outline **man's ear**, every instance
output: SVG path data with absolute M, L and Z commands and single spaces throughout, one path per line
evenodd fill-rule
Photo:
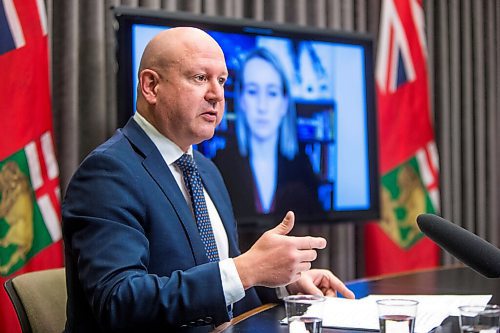
M 139 73 L 139 92 L 143 95 L 145 100 L 150 104 L 156 104 L 157 92 L 157 87 L 159 83 L 160 79 L 158 73 L 153 70 L 149 69 L 145 69 Z

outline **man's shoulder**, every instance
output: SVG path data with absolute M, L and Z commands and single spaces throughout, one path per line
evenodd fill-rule
M 118 129 L 114 134 L 114 135 L 98 146 L 92 151 L 88 154 L 85 160 L 95 158 L 101 156 L 106 156 L 111 157 L 115 156 L 118 157 L 127 152 L 131 150 L 131 145 L 127 138 L 122 133 L 121 129 Z
M 93 150 L 86 158 L 102 155 L 105 155 L 109 157 L 115 156 L 119 158 L 122 158 L 128 154 L 135 154 L 139 152 L 141 153 L 144 151 L 151 150 L 152 143 L 149 139 L 132 118 L 131 118 L 127 124 L 122 128 L 118 128 L 112 136 Z

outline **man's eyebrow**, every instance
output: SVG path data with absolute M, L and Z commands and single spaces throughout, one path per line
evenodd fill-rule
M 202 68 L 198 69 L 190 69 L 185 72 L 189 75 L 193 75 L 202 74 L 209 76 L 229 78 L 229 73 L 226 71 L 219 73 L 214 73 L 211 71 L 205 68 Z

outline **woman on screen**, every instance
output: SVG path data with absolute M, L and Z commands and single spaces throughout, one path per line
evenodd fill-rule
M 300 153 L 297 136 L 296 111 L 289 84 L 284 71 L 275 56 L 265 48 L 258 48 L 251 51 L 244 56 L 235 77 L 234 92 L 235 129 L 237 141 L 237 153 L 229 147 L 215 159 L 221 170 L 232 197 L 237 215 L 244 216 L 255 214 L 280 213 L 291 209 L 297 212 L 308 212 L 319 207 L 313 173 L 306 155 Z M 241 189 L 252 189 L 246 191 Z

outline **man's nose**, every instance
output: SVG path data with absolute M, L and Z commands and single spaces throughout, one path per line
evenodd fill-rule
M 212 82 L 211 83 L 207 92 L 207 94 L 206 99 L 210 101 L 219 102 L 223 100 L 224 98 L 224 88 L 217 79 L 216 81 Z

